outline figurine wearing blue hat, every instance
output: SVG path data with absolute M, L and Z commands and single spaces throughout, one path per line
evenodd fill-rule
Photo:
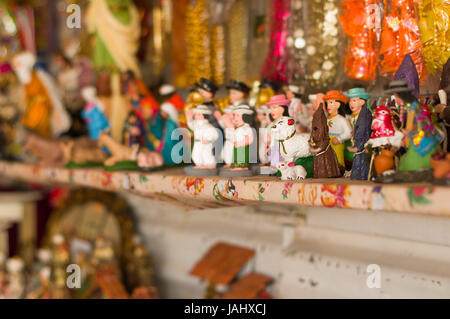
M 347 168 L 353 167 L 353 163 L 355 150 L 355 131 L 357 122 L 361 112 L 364 106 L 369 107 L 367 102 L 371 96 L 364 88 L 352 88 L 344 95 L 350 99 L 349 106 L 351 113 L 349 120 L 351 124 L 353 132 L 352 137 L 351 144 L 349 143 L 346 144 L 345 156 L 345 160 Z

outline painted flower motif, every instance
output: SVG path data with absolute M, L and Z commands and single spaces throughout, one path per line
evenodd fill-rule
M 103 172 L 101 180 L 101 183 L 103 187 L 107 187 L 111 185 L 112 181 L 112 174 L 109 172 Z
M 430 201 L 429 195 L 433 194 L 434 189 L 430 187 L 413 187 L 415 188 L 410 188 L 408 191 L 408 196 L 411 207 L 412 206 L 416 205 L 414 204 L 423 205 L 427 205 L 431 204 L 431 199 Z
M 293 185 L 293 183 L 287 183 L 284 185 L 284 189 L 282 191 L 283 200 L 289 199 L 288 198 L 288 197 L 292 189 Z
M 187 191 L 191 191 L 192 188 L 193 190 L 193 194 L 194 196 L 198 196 L 204 189 L 204 179 L 200 178 L 187 178 L 186 181 L 186 189 Z
M 344 208 L 348 208 L 348 201 L 346 197 L 351 194 L 348 185 L 338 185 L 333 184 L 329 185 L 323 185 L 321 191 L 322 191 L 321 198 L 322 204 L 326 207 L 334 208 L 335 207 Z

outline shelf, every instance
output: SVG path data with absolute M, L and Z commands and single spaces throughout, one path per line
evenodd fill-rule
M 200 209 L 259 204 L 263 203 L 296 205 L 310 207 L 340 208 L 364 210 L 380 210 L 392 212 L 450 216 L 450 187 L 425 184 L 388 184 L 382 185 L 366 182 L 352 181 L 348 179 L 331 179 L 327 180 L 309 179 L 304 181 L 286 182 L 273 177 L 228 178 L 214 177 L 198 178 L 185 176 L 182 168 L 149 173 L 137 172 L 107 172 L 100 168 L 82 169 L 48 168 L 19 163 L 0 161 L 0 174 L 12 178 L 40 184 L 67 184 L 75 186 L 90 187 L 111 191 L 132 193 L 156 200 L 174 203 L 187 209 Z

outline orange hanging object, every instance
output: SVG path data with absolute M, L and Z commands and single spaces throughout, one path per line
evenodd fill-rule
M 391 75 L 396 72 L 406 54 L 410 54 L 415 64 L 421 82 L 426 78 L 427 74 L 422 53 L 421 34 L 418 23 L 418 8 L 419 0 L 390 0 L 390 11 L 386 13 L 383 22 L 383 28 L 380 53 L 383 57 L 381 62 L 382 74 L 387 75 Z M 384 8 L 388 8 L 387 4 L 387 0 Z
M 377 65 L 379 58 L 379 44 L 381 32 L 381 16 L 382 8 L 379 0 L 344 0 L 341 4 L 341 8 L 344 13 L 339 16 L 341 24 L 345 33 L 352 41 L 350 45 L 347 49 L 347 53 L 345 61 L 345 69 L 348 73 L 349 78 L 367 81 L 376 79 L 377 73 Z

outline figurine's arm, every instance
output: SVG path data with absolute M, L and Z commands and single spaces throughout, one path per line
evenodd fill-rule
M 351 139 L 352 135 L 352 129 L 351 125 L 347 119 L 343 118 L 342 119 L 340 122 L 342 133 L 336 138 L 338 139 L 340 143 L 344 143 L 346 141 Z

